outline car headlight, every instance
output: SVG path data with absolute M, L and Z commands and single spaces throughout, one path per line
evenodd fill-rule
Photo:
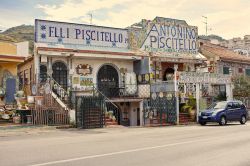
M 212 116 L 214 116 L 218 113 L 216 112 L 214 112 L 213 111 Z

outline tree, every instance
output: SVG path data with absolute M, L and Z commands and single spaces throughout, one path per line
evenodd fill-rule
M 239 97 L 250 97 L 250 77 L 244 76 L 237 76 L 239 77 L 235 77 L 233 80 L 234 87 L 233 92 L 234 96 Z

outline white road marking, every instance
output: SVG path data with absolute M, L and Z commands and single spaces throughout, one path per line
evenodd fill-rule
M 44 166 L 56 164 L 65 163 L 75 161 L 84 160 L 89 159 L 98 158 L 102 157 L 115 155 L 128 153 L 142 151 L 155 149 L 168 147 L 180 145 L 194 143 L 205 141 L 211 141 L 211 139 L 204 139 L 202 140 L 195 140 L 183 142 L 174 143 L 162 145 L 149 147 L 140 148 L 127 150 L 115 152 L 108 153 L 95 155 L 86 156 L 74 158 L 62 160 L 53 161 L 44 163 L 37 164 L 31 165 L 29 166 Z

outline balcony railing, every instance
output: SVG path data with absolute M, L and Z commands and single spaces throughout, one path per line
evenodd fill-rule
M 147 85 L 127 84 L 120 86 L 98 85 L 95 85 L 96 88 L 106 96 L 109 98 L 114 98 L 127 97 L 136 98 L 134 97 L 144 98 L 148 98 L 150 95 L 150 86 L 149 84 Z

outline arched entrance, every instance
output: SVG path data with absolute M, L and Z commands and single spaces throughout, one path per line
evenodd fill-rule
M 100 90 L 105 96 L 110 97 L 118 97 L 119 93 L 119 78 L 117 70 L 112 66 L 110 65 L 103 65 L 99 70 L 97 76 L 97 80 L 98 86 L 97 84 L 98 90 Z
M 52 67 L 53 72 L 52 76 L 55 81 L 66 90 L 67 88 L 67 66 L 63 63 L 61 62 L 57 62 L 53 64 Z
M 163 80 L 164 81 L 173 81 L 174 76 L 174 72 L 175 72 L 173 68 L 167 68 L 164 73 Z

